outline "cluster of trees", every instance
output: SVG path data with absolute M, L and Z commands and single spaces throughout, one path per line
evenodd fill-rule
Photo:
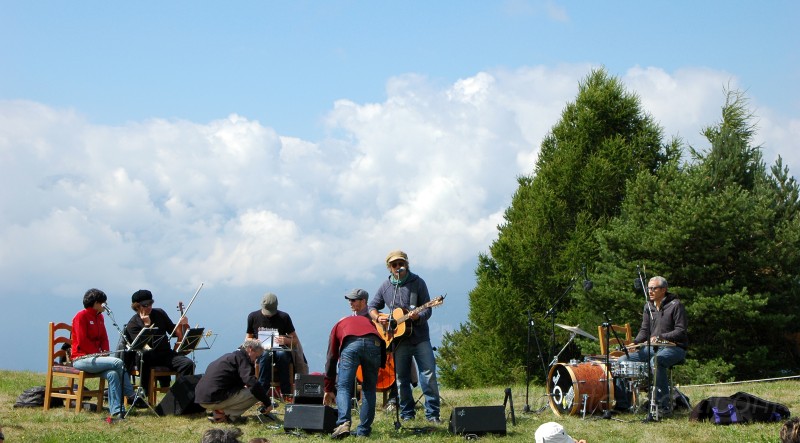
M 706 382 L 766 376 L 797 370 L 799 358 L 787 335 L 797 331 L 800 248 L 800 188 L 780 159 L 767 171 L 758 146 L 753 146 L 754 124 L 743 94 L 728 90 L 720 122 L 703 130 L 710 147 L 702 151 L 689 147 L 686 153 L 680 139 L 664 140 L 661 127 L 641 108 L 637 95 L 627 92 L 619 80 L 598 69 L 581 82 L 576 100 L 565 107 L 561 119 L 543 141 L 533 175 L 522 177 L 490 253 L 479 256 L 476 287 L 471 291 L 469 320 L 444 337 L 438 360 L 441 382 L 452 387 L 521 382 L 529 375 L 535 380 L 544 381 L 543 361 L 556 353 L 568 334 L 564 331 L 553 332 L 552 322 L 580 325 L 590 333 L 608 317 L 616 324 L 630 323 L 636 333 L 641 320 L 644 295 L 632 287 L 639 265 L 648 277 L 662 275 L 686 305 L 689 321 L 690 348 L 687 363 L 681 367 L 682 382 Z M 595 283 L 592 291 L 569 290 L 571 282 L 579 281 L 580 264 L 586 264 Z M 598 354 L 599 343 L 578 337 L 572 354 Z

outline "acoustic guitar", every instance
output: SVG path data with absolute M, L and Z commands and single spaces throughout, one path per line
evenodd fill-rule
M 443 303 L 445 296 L 439 296 L 426 303 L 408 312 L 402 308 L 396 308 L 392 311 L 391 316 L 388 314 L 379 314 L 378 320 L 373 320 L 378 333 L 388 346 L 395 338 L 405 336 L 410 334 L 412 329 L 411 323 L 406 323 L 412 316 L 421 312 L 422 310 L 439 306 Z M 389 320 L 385 326 L 380 321 L 381 318 L 387 318 L 388 316 Z

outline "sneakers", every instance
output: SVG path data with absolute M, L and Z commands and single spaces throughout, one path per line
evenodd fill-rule
M 385 407 L 385 411 L 388 412 L 393 412 L 396 410 L 397 406 L 395 402 L 389 402 Z
M 341 439 L 346 437 L 350 435 L 350 421 L 346 421 L 336 428 L 331 435 L 331 438 L 336 439 Z
M 427 420 L 428 422 L 433 424 L 440 425 L 443 423 L 439 417 L 429 417 L 431 418 L 427 418 Z

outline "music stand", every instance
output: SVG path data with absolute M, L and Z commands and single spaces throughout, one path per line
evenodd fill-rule
M 191 328 L 184 334 L 183 339 L 178 345 L 175 351 L 180 354 L 188 354 L 192 352 L 197 348 L 204 333 L 205 328 Z
M 128 351 L 136 351 L 138 356 L 139 362 L 138 364 L 140 371 L 143 366 L 143 357 L 147 347 L 155 340 L 163 336 L 163 333 L 156 327 L 147 327 L 141 329 L 130 345 L 126 346 Z M 159 416 L 151 404 L 147 401 L 143 386 L 139 386 L 136 390 L 130 408 L 124 413 L 124 419 L 135 409 L 138 401 L 143 401 L 154 414 Z

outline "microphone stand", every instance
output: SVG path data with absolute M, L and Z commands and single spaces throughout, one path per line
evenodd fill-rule
M 573 276 L 570 281 L 568 286 L 566 289 L 553 304 L 549 310 L 545 314 L 544 318 L 551 317 L 551 328 L 550 349 L 550 353 L 549 358 L 555 351 L 555 326 L 556 308 L 562 300 L 566 294 L 570 292 L 573 288 L 577 280 L 577 276 Z M 551 367 L 556 363 L 551 361 L 550 365 Z M 547 376 L 547 373 L 545 373 L 545 380 Z M 544 370 L 547 372 L 547 369 Z
M 605 383 L 606 385 L 606 407 L 601 418 L 608 420 L 612 419 L 623 422 L 623 420 L 617 419 L 612 416 L 610 400 L 611 380 L 612 380 L 610 368 L 610 334 L 613 333 L 616 340 L 620 343 L 620 340 L 615 330 L 611 327 L 612 322 L 605 312 L 603 314 L 605 321 L 602 325 L 606 330 L 605 339 L 605 355 L 606 377 Z M 629 355 L 625 349 L 626 355 Z
M 650 389 L 650 402 L 648 414 L 642 422 L 647 423 L 653 421 L 659 421 L 658 410 L 655 397 L 657 392 L 653 378 L 652 358 L 653 350 L 651 339 L 652 324 L 654 320 L 654 316 L 650 303 L 648 289 L 645 283 L 646 276 L 637 265 L 637 272 L 638 278 L 645 296 L 646 308 L 649 315 L 649 320 L 647 330 L 647 340 L 646 344 L 647 354 L 648 382 Z
M 116 352 L 122 352 L 121 357 L 126 356 L 125 351 L 129 351 L 128 350 L 131 344 L 128 339 L 123 330 L 119 326 L 117 322 L 113 313 L 106 303 L 103 304 L 104 309 L 108 316 L 111 320 L 112 324 L 119 333 L 121 338 L 118 342 L 123 341 L 125 342 L 124 350 L 119 350 Z M 122 381 L 122 385 L 120 388 L 120 404 L 124 404 L 124 381 Z M 129 376 L 128 371 L 124 363 L 126 359 L 122 358 L 123 362 L 123 366 L 124 376 Z M 127 417 L 127 412 L 123 415 Z
M 397 387 L 397 395 L 395 411 L 395 418 L 394 427 L 396 431 L 400 430 L 402 426 L 400 419 L 400 413 L 401 405 L 399 379 L 397 381 L 397 361 L 395 357 L 395 352 L 398 344 L 393 340 L 391 347 L 391 353 L 392 359 L 395 365 L 395 383 Z M 397 282 L 394 286 L 394 288 L 391 306 L 389 308 L 390 313 L 389 314 L 387 326 L 390 330 L 394 331 L 396 328 L 396 322 L 393 316 L 394 309 L 396 305 L 399 289 L 400 282 L 399 275 L 400 271 L 398 269 L 397 274 Z
M 544 380 L 546 381 L 548 374 L 547 368 L 544 361 L 540 344 L 535 329 L 535 325 L 531 315 L 530 308 L 527 311 L 527 318 L 528 324 L 527 333 L 526 356 L 526 400 L 523 408 L 523 412 L 528 413 L 532 411 L 529 402 L 529 385 L 531 381 L 531 370 L 530 355 L 531 347 L 530 342 L 532 329 L 538 352 L 538 356 L 541 362 L 544 375 Z M 540 412 L 548 406 L 546 404 L 536 412 Z M 545 390 L 547 389 L 545 382 Z M 544 395 L 547 396 L 547 391 Z

